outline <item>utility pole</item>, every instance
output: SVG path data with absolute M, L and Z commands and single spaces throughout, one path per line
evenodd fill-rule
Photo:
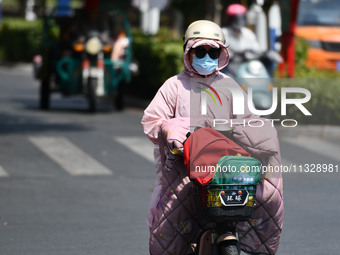
M 290 78 L 294 77 L 295 71 L 295 41 L 294 32 L 296 27 L 297 17 L 297 13 L 299 4 L 299 0 L 291 0 L 287 1 L 281 1 L 282 25 L 282 55 L 284 62 L 279 65 L 279 74 L 282 78 L 286 73 Z
M 26 5 L 25 15 L 25 19 L 29 21 L 32 21 L 36 19 L 36 15 L 33 10 L 34 10 L 35 0 L 27 0 Z

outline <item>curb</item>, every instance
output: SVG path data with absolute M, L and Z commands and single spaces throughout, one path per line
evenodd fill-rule
M 0 62 L 0 68 L 4 70 L 14 71 L 16 72 L 28 74 L 32 74 L 32 78 L 33 76 L 33 67 L 32 63 L 16 63 L 4 62 Z

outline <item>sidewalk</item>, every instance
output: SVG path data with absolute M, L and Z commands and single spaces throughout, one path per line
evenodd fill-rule
M 0 68 L 3 70 L 13 71 L 22 73 L 27 74 L 32 74 L 33 76 L 33 67 L 32 63 L 14 63 L 4 62 L 0 62 Z
M 34 79 L 33 63 L 17 63 L 1 62 L 0 60 L 0 75 L 3 74 L 9 74 L 17 76 L 27 76 L 32 78 L 33 81 Z

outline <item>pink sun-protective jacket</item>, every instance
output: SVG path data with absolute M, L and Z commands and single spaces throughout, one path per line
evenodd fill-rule
M 187 133 L 197 126 L 209 126 L 209 122 L 205 121 L 198 123 L 193 122 L 190 116 L 196 109 L 190 109 L 190 93 L 191 79 L 202 78 L 191 66 L 188 57 L 188 52 L 193 45 L 203 39 L 189 40 L 184 52 L 184 62 L 185 70 L 179 74 L 168 79 L 159 90 L 150 104 L 146 109 L 142 121 L 143 129 L 148 138 L 155 144 L 155 156 L 156 178 L 155 187 L 150 200 L 150 209 L 147 221 L 150 228 L 150 235 L 149 246 L 150 254 L 155 255 L 171 254 L 184 255 L 193 251 L 193 243 L 196 243 L 199 235 L 208 223 L 201 218 L 199 201 L 195 198 L 192 184 L 187 175 L 187 171 L 184 165 L 182 156 L 175 153 L 172 149 L 181 147 Z M 250 221 L 238 223 L 239 240 L 243 251 L 268 254 L 275 254 L 279 245 L 280 235 L 282 230 L 283 212 L 282 178 L 280 173 L 265 173 L 262 177 L 257 189 L 256 205 L 253 217 Z M 236 119 L 239 124 L 233 129 L 234 137 L 237 143 L 244 147 L 253 157 L 257 158 L 266 166 L 279 166 L 281 163 L 279 145 L 275 128 L 269 122 L 252 115 L 245 106 L 245 115 L 235 116 L 232 112 L 232 94 L 228 92 L 220 93 L 223 104 L 223 110 L 210 112 L 210 117 L 225 119 Z M 231 83 L 236 83 L 218 71 L 228 64 L 229 57 L 226 47 L 221 43 L 217 42 L 222 49 L 217 71 L 205 78 L 214 80 L 227 79 Z M 252 126 L 259 126 L 264 123 L 261 128 L 252 128 L 240 119 L 252 119 Z M 256 125 L 256 118 L 260 124 Z

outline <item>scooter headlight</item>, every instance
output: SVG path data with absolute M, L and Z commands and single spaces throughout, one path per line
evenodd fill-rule
M 88 54 L 94 55 L 98 54 L 101 50 L 102 48 L 102 44 L 100 40 L 96 37 L 93 37 L 87 41 L 85 45 L 85 49 Z
M 270 95 L 266 93 L 262 93 L 258 92 L 260 93 L 254 93 L 253 96 L 253 101 L 257 110 L 258 108 L 259 110 L 264 109 L 269 109 L 272 105 L 272 99 Z
M 261 99 L 261 104 L 264 109 L 268 109 L 270 107 L 271 101 L 269 98 L 265 98 Z
M 263 65 L 262 64 L 260 61 L 254 60 L 249 63 L 248 68 L 249 73 L 255 76 L 259 76 L 261 73 Z

